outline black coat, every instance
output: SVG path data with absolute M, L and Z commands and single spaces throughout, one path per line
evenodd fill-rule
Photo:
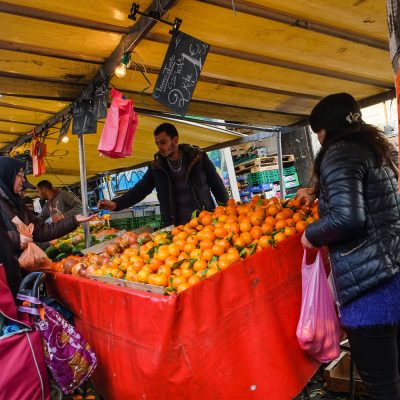
M 0 264 L 2 264 L 5 270 L 7 282 L 9 286 L 14 297 L 16 297 L 19 287 L 21 280 L 21 273 L 18 261 L 15 255 L 14 247 L 5 228 L 4 223 L 2 218 L 0 218 Z
M 182 153 L 183 161 L 188 167 L 187 172 L 187 180 L 193 203 L 193 210 L 206 210 L 210 211 L 215 208 L 215 204 L 212 198 L 210 189 L 217 201 L 225 204 L 228 200 L 228 194 L 224 185 L 213 164 L 205 153 L 198 148 L 193 146 L 183 144 L 178 146 Z M 158 199 L 160 204 L 160 208 L 162 223 L 163 227 L 175 224 L 176 220 L 175 197 L 171 177 L 166 160 L 157 153 L 155 157 L 143 178 L 130 190 L 122 196 L 114 200 L 117 205 L 116 210 L 121 210 L 131 206 L 141 201 L 156 188 Z
M 322 160 L 320 176 L 319 210 L 320 220 L 306 228 L 306 238 L 317 247 L 328 245 L 337 295 L 339 304 L 345 304 L 376 287 L 400 271 L 400 197 L 397 191 L 397 181 L 395 172 L 387 166 L 377 167 L 376 158 L 371 152 L 359 145 L 343 141 L 330 146 Z
M 75 216 L 68 216 L 61 221 L 48 224 L 40 220 L 30 211 L 24 206 L 21 208 L 17 208 L 13 202 L 8 199 L 4 192 L 0 189 L 0 216 L 3 225 L 13 246 L 13 248 L 16 258 L 23 252 L 20 248 L 20 236 L 15 224 L 11 221 L 15 215 L 27 226 L 31 223 L 34 224 L 33 236 L 32 237 L 34 242 L 45 242 L 59 238 L 75 230 L 79 225 Z

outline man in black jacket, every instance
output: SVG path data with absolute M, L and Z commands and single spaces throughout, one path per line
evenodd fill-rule
M 158 198 L 160 205 L 162 224 L 164 226 L 185 224 L 189 221 L 194 210 L 206 210 L 211 211 L 215 206 L 210 189 L 217 202 L 224 203 L 228 202 L 228 194 L 224 185 L 214 166 L 206 154 L 197 147 L 186 144 L 179 145 L 179 138 L 177 130 L 173 124 L 163 123 L 154 130 L 155 142 L 159 150 L 143 178 L 127 193 L 113 201 L 103 200 L 98 203 L 99 208 L 116 211 L 129 207 L 141 201 L 156 188 Z

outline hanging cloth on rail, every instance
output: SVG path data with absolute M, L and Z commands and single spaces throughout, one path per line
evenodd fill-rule
M 32 139 L 30 153 L 32 158 L 32 162 L 33 176 L 38 177 L 42 175 L 46 172 L 45 163 L 45 158 L 47 154 L 47 145 L 43 142 L 47 134 L 43 134 L 42 139 L 35 137 Z

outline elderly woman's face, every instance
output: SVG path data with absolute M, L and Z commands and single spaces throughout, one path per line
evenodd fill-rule
M 316 132 L 318 139 L 319 143 L 322 145 L 323 145 L 326 135 L 326 130 L 324 129 L 322 129 Z
M 16 176 L 14 182 L 14 193 L 17 194 L 21 192 L 23 187 L 23 183 L 25 182 L 25 175 L 23 171 L 21 170 Z

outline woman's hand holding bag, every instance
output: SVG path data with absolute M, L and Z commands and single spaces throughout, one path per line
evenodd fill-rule
M 307 250 L 304 248 L 304 253 L 302 267 L 302 300 L 300 317 L 296 333 L 300 347 L 320 362 L 325 363 L 329 362 L 337 358 L 340 353 L 340 344 L 341 330 L 339 320 L 336 311 L 333 297 L 327 279 L 320 250 L 319 249 L 315 260 L 312 264 L 307 264 Z

